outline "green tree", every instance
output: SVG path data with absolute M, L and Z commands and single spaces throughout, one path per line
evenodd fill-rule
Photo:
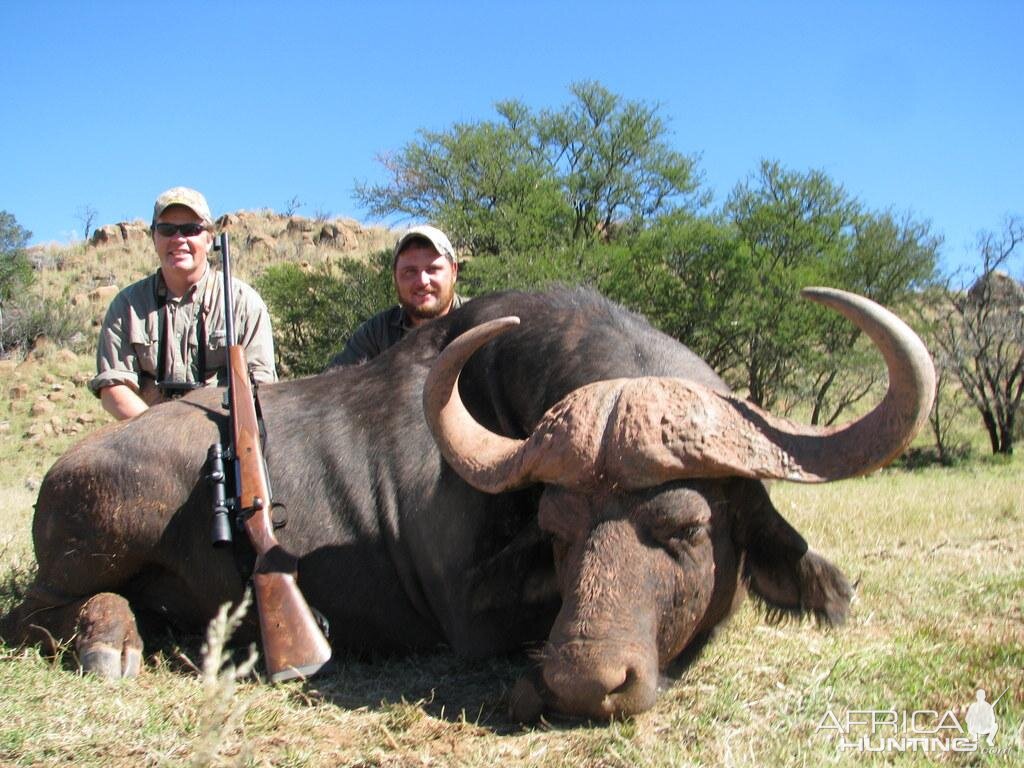
M 682 341 L 728 379 L 737 362 L 735 351 L 741 344 L 739 324 L 735 321 L 747 296 L 748 254 L 739 239 L 735 228 L 719 218 L 695 216 L 685 211 L 678 211 L 662 217 L 628 244 L 611 246 L 600 284 L 603 293 L 646 316 L 662 331 Z
M 784 169 L 777 162 L 763 161 L 756 177 L 736 187 L 725 206 L 725 215 L 735 228 L 749 260 L 749 270 L 739 278 L 748 294 L 738 306 L 741 346 L 736 351 L 745 373 L 745 383 L 752 400 L 764 406 L 787 409 L 799 402 L 811 404 L 810 420 L 814 423 L 833 423 L 845 411 L 869 394 L 884 374 L 876 355 L 857 329 L 835 313 L 798 299 L 800 288 L 819 284 L 857 292 L 897 309 L 934 279 L 939 239 L 930 232 L 930 224 L 887 213 L 869 213 L 838 184 L 820 171 L 799 173 Z
M 274 265 L 268 268 L 256 282 L 256 287 L 266 302 L 272 316 L 277 363 L 283 377 L 308 375 L 322 371 L 334 355 L 342 350 L 348 338 L 360 323 L 377 312 L 395 303 L 391 267 L 391 253 L 383 250 L 366 263 L 352 259 L 343 259 L 335 264 L 324 262 L 307 271 L 292 263 Z
M 593 81 L 572 85 L 574 100 L 561 109 L 534 113 L 517 100 L 497 103 L 497 120 L 457 124 L 440 132 L 420 131 L 418 139 L 381 160 L 390 178 L 382 185 L 356 184 L 355 199 L 374 216 L 400 215 L 435 222 L 446 230 L 461 250 L 470 256 L 515 256 L 532 251 L 573 246 L 579 254 L 591 243 L 613 240 L 678 207 L 700 207 L 707 199 L 699 192 L 694 160 L 671 149 L 666 142 L 667 129 L 655 106 L 624 100 Z
M 849 249 L 841 255 L 833 285 L 869 297 L 906 317 L 916 313 L 913 307 L 919 302 L 920 292 L 934 283 L 937 275 L 937 257 L 943 239 L 931 232 L 930 223 L 917 221 L 906 214 L 899 216 L 887 211 L 882 213 L 862 212 L 854 218 Z M 835 423 L 842 413 L 869 395 L 882 378 L 883 372 L 873 345 L 851 324 L 831 313 L 825 324 L 819 331 L 815 364 L 811 369 L 810 385 L 800 392 L 811 404 L 811 423 Z
M 574 100 L 559 110 L 541 112 L 534 121 L 537 140 L 573 212 L 571 238 L 575 242 L 609 241 L 636 232 L 652 220 L 681 206 L 696 209 L 708 201 L 707 193 L 698 193 L 699 181 L 694 159 L 672 149 L 666 141 L 668 130 L 657 105 L 623 99 L 593 80 L 571 85 Z
M 14 215 L 6 211 L 0 211 L 0 305 L 6 303 L 19 291 L 32 282 L 33 272 L 25 248 L 32 232 L 26 230 L 18 224 Z
M 5 327 L 5 315 L 13 299 L 33 281 L 34 274 L 25 249 L 26 245 L 32 234 L 18 224 L 14 215 L 4 210 L 0 212 L 0 354 L 4 353 L 7 343 L 13 341 L 9 329 Z
M 929 222 L 916 221 L 908 214 L 898 215 L 889 210 L 881 213 L 864 213 L 853 222 L 853 245 L 841 269 L 844 284 L 848 289 L 865 295 L 884 305 L 898 306 L 909 297 L 935 284 L 938 277 L 937 270 L 938 251 L 943 241 L 941 237 L 933 233 Z
M 756 176 L 736 186 L 723 209 L 749 257 L 749 269 L 744 279 L 748 296 L 737 319 L 740 345 L 735 352 L 745 371 L 745 386 L 751 401 L 772 409 L 792 385 L 796 374 L 805 370 L 814 362 L 809 330 L 827 328 L 832 321 L 824 311 L 798 298 L 800 288 L 810 285 L 837 285 L 843 257 L 851 246 L 853 224 L 860 210 L 856 202 L 850 199 L 845 190 L 819 171 L 800 173 L 783 169 L 777 162 L 763 161 Z
M 419 131 L 419 139 L 406 145 L 400 152 L 380 158 L 390 178 L 387 183 L 377 185 L 357 184 L 355 197 L 374 216 L 404 215 L 414 219 L 434 221 L 446 230 L 462 253 L 469 255 L 495 255 L 546 247 L 552 235 L 564 229 L 569 212 L 559 194 L 558 186 L 538 149 L 531 144 L 529 111 L 516 101 L 498 103 L 499 121 L 455 125 L 443 132 Z

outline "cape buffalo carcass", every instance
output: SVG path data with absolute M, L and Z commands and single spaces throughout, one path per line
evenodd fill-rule
M 820 482 L 870 472 L 899 453 L 920 427 L 930 407 L 934 381 L 931 361 L 917 337 L 892 314 L 863 298 L 817 288 L 810 295 L 847 315 L 873 339 L 889 366 L 889 391 L 874 411 L 844 428 L 809 428 L 778 419 L 729 394 L 720 378 L 688 349 L 623 309 L 588 291 L 485 296 L 421 328 L 373 362 L 261 388 L 270 478 L 288 524 L 277 533 L 282 545 L 299 558 L 299 583 L 308 601 L 329 620 L 334 648 L 398 651 L 449 646 L 462 655 L 480 656 L 530 648 L 538 666 L 513 689 L 513 714 L 526 719 L 546 710 L 601 719 L 637 714 L 653 705 L 660 672 L 726 618 L 749 588 L 771 609 L 840 623 L 847 614 L 852 590 L 838 569 L 813 551 L 773 507 L 762 479 Z M 178 627 L 200 630 L 223 602 L 240 600 L 245 584 L 233 554 L 210 546 L 211 489 L 203 477 L 208 445 L 226 437 L 221 391 L 203 390 L 92 434 L 57 460 L 41 487 L 32 529 L 39 573 L 24 602 L 9 615 L 10 637 L 33 642 L 71 641 L 85 670 L 112 677 L 137 674 L 143 650 L 132 609 L 156 612 Z

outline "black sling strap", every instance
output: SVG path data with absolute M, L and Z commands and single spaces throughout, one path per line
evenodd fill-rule
M 173 397 L 180 396 L 193 388 L 204 386 L 206 379 L 206 346 L 207 342 L 206 321 L 206 288 L 203 296 L 199 298 L 199 305 L 197 324 L 197 344 L 198 350 L 194 368 L 197 379 L 193 381 L 179 382 L 167 381 L 166 374 L 168 345 L 167 290 L 161 274 L 158 275 L 154 283 L 154 291 L 157 309 L 158 336 L 157 367 L 156 383 L 164 395 Z M 210 274 L 207 279 L 213 279 Z M 189 367 L 190 372 L 194 366 Z M 182 387 L 181 384 L 190 385 Z

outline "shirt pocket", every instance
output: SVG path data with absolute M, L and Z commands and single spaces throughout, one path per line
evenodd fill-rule
M 132 350 L 135 355 L 139 372 L 156 378 L 158 366 L 158 343 L 155 337 L 150 336 L 144 332 L 132 334 L 131 343 Z

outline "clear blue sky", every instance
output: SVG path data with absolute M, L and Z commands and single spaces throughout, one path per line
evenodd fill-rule
M 535 109 L 566 104 L 570 82 L 593 78 L 621 96 L 659 104 L 676 149 L 696 155 L 716 205 L 766 157 L 793 171 L 822 170 L 872 209 L 911 213 L 945 237 L 944 266 L 963 262 L 978 231 L 998 229 L 1007 214 L 1024 214 L 1024 64 L 1020 56 L 1024 5 L 1020 0 L 787 2 L 514 2 L 215 2 L 2 1 L 0 13 L 0 206 L 35 234 L 31 242 L 68 241 L 81 232 L 80 210 L 94 207 L 98 224 L 150 216 L 153 198 L 165 187 L 183 183 L 204 190 L 216 215 L 237 209 L 282 208 L 295 195 L 306 204 L 299 213 L 325 212 L 367 220 L 352 198 L 353 182 L 383 179 L 377 156 L 414 140 L 417 128 L 443 129 L 458 121 L 491 119 L 495 101 L 516 97 Z

